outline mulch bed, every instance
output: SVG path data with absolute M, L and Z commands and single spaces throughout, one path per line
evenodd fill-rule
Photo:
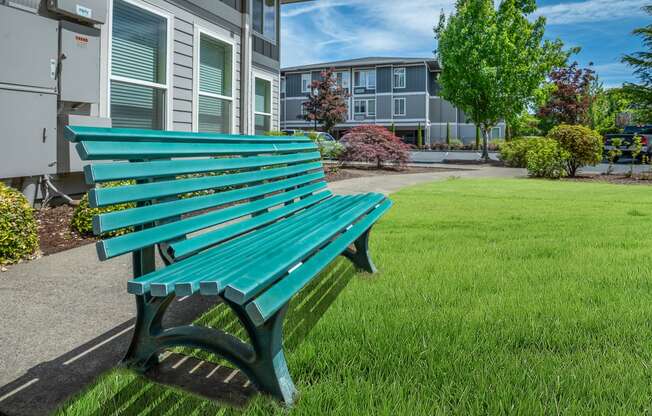
M 71 230 L 70 225 L 74 210 L 74 207 L 67 205 L 59 205 L 61 206 L 43 208 L 35 212 L 35 216 L 37 220 L 40 243 L 40 249 L 43 255 L 48 255 L 77 247 L 94 242 L 96 239 L 92 237 L 82 236 Z
M 652 176 L 648 175 L 643 176 L 637 175 L 631 177 L 620 174 L 607 175 L 601 174 L 595 174 L 591 175 L 585 174 L 587 175 L 581 175 L 574 178 L 564 178 L 565 181 L 586 182 L 608 183 L 626 185 L 645 185 L 649 186 L 652 185 Z

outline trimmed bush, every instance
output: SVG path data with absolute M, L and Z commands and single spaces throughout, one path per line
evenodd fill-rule
M 566 176 L 566 169 L 568 161 L 571 157 L 569 153 L 561 147 L 557 141 L 550 139 L 536 140 L 533 146 L 527 151 L 526 155 L 528 174 L 533 177 L 556 179 Z
M 402 167 L 410 161 L 410 146 L 406 144 L 384 127 L 375 125 L 363 125 L 351 129 L 341 140 L 344 145 L 344 150 L 341 156 L 342 161 L 358 161 L 374 163 L 378 169 L 389 163 Z
M 71 228 L 78 233 L 82 235 L 93 235 L 92 220 L 94 216 L 110 212 L 123 210 L 136 207 L 136 203 L 130 203 L 114 205 L 100 208 L 94 208 L 90 207 L 87 193 L 80 201 L 79 205 L 75 208 L 71 222 Z M 126 234 L 132 231 L 132 229 L 128 228 L 114 231 L 105 234 L 105 236 L 111 237 Z M 103 184 L 102 187 L 114 187 L 132 184 L 133 182 L 125 181 Z
M 508 142 L 504 142 L 500 147 L 500 156 L 507 166 L 519 168 L 527 168 L 527 151 L 537 145 L 537 142 L 544 139 L 542 137 L 534 136 L 528 137 L 516 138 Z
M 561 125 L 554 128 L 548 133 L 547 137 L 555 140 L 560 144 L 562 148 L 568 152 L 570 156 L 566 164 L 566 171 L 569 176 L 574 177 L 579 169 L 584 166 L 594 166 L 601 162 L 602 158 L 604 145 L 602 136 L 595 131 L 587 127 L 578 125 Z
M 0 182 L 0 265 L 2 265 L 14 263 L 22 259 L 26 259 L 34 255 L 38 249 L 39 243 L 36 221 L 34 217 L 34 211 L 25 197 L 18 191 L 5 185 Z

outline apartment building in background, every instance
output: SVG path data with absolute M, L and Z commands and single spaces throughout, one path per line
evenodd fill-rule
M 322 71 L 334 67 L 336 80 L 350 95 L 348 99 L 348 112 L 346 121 L 336 126 L 336 135 L 340 136 L 350 128 L 364 124 L 375 124 L 387 127 L 394 126 L 397 135 L 407 143 L 416 144 L 418 128 L 422 130 L 425 145 L 446 141 L 447 133 L 451 139 L 457 139 L 467 143 L 476 140 L 476 127 L 462 111 L 440 97 L 440 87 L 437 80 L 441 69 L 436 59 L 371 57 L 365 58 L 283 68 L 281 72 L 281 129 L 311 129 L 314 125 L 304 120 L 303 104 L 310 91 L 311 82 L 320 78 Z M 492 132 L 492 138 L 504 138 L 506 126 L 502 122 Z

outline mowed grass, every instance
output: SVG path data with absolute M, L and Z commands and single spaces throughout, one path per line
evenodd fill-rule
M 372 277 L 363 274 L 355 276 L 308 335 L 287 354 L 289 369 L 302 396 L 289 414 L 396 415 L 469 414 L 639 414 L 652 412 L 652 234 L 652 187 L 525 180 L 451 180 L 406 189 L 392 196 L 395 206 L 373 231 L 372 251 L 381 273 Z M 140 399 L 139 414 L 213 414 L 217 412 L 252 414 L 288 413 L 265 397 L 257 397 L 245 410 L 235 410 L 165 387 L 155 385 L 123 370 L 104 375 L 96 385 L 63 408 L 61 415 L 128 413 L 128 404 Z

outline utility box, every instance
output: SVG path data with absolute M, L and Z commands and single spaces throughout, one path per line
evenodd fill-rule
M 0 178 L 33 176 L 56 172 L 57 118 L 57 95 L 53 93 L 42 93 L 0 88 Z
M 0 84 L 10 84 L 17 87 L 28 87 L 34 89 L 42 89 L 55 92 L 57 85 L 58 40 L 59 22 L 5 6 L 0 6 L 0 57 L 2 64 L 0 64 Z
M 68 142 L 64 137 L 64 131 L 66 126 L 106 127 L 111 128 L 111 119 L 90 116 L 71 114 L 59 115 L 58 125 L 57 154 L 57 173 L 79 172 L 83 170 L 83 165 L 90 163 L 81 160 L 75 148 L 76 144 Z
M 106 0 L 48 0 L 48 7 L 51 11 L 68 16 L 83 22 L 103 24 L 106 20 L 107 14 L 107 4 Z
M 100 85 L 100 30 L 66 21 L 62 21 L 60 26 L 61 48 L 61 66 L 59 71 L 60 81 L 60 100 L 68 102 L 99 103 Z

